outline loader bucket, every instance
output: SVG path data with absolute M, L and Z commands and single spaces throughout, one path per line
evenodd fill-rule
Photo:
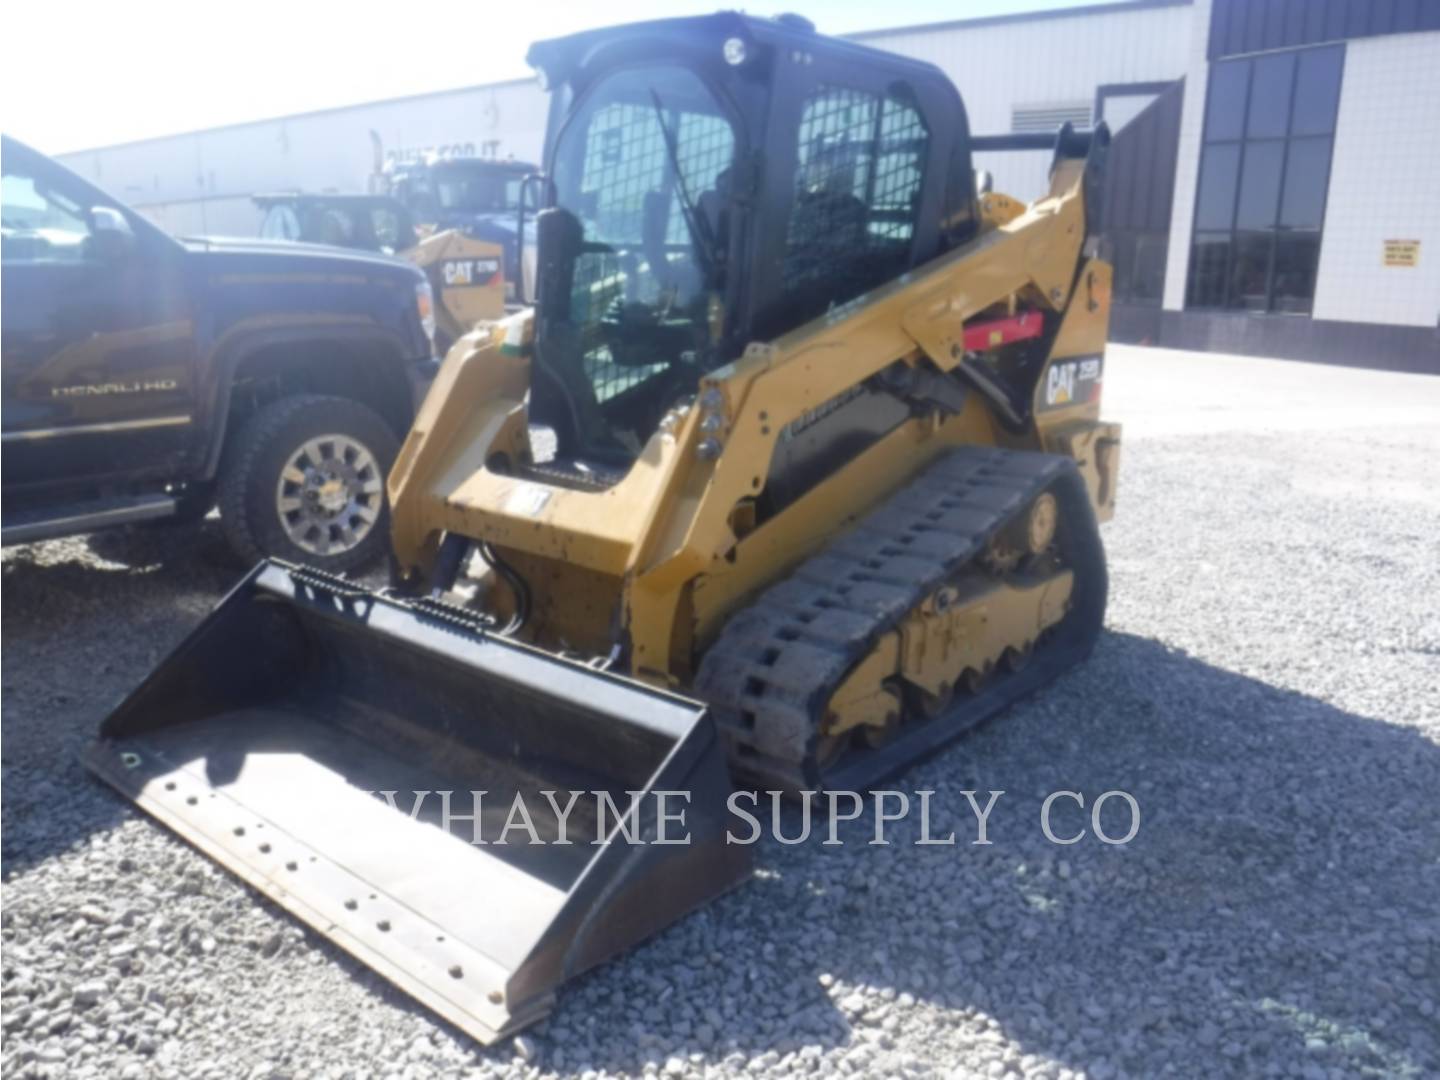
M 183 838 L 460 1029 L 487 1044 L 544 1016 L 565 981 L 656 932 L 749 875 L 748 851 L 725 841 L 728 782 L 722 746 L 702 705 L 490 634 L 457 609 L 382 597 L 330 576 L 270 561 L 253 570 L 159 668 L 106 719 L 85 760 L 93 771 Z M 534 830 L 504 828 L 528 815 Z

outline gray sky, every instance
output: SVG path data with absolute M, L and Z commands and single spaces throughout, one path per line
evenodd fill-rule
M 74 0 L 61 6 L 27 3 L 8 5 L 4 19 L 6 56 L 0 72 L 0 127 L 42 150 L 57 153 L 212 126 L 525 76 L 524 55 L 530 41 L 601 25 L 674 15 L 704 13 L 739 3 L 713 0 L 617 0 L 611 4 L 570 0 L 428 0 L 394 3 L 363 0 Z M 832 33 L 1086 5 L 1096 0 L 815 0 L 767 0 L 746 5 L 754 15 L 794 10 L 811 18 L 822 32 Z

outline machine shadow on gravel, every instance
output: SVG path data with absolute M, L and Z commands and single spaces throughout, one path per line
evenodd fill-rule
M 1432 1024 L 1419 1013 L 1436 962 L 1406 935 L 1434 925 L 1440 845 L 1433 819 L 1433 793 L 1440 788 L 1440 750 L 1411 730 L 1339 710 L 1313 698 L 1207 665 L 1150 639 L 1107 631 L 1091 661 L 948 750 L 890 782 L 895 791 L 935 790 L 929 836 L 957 835 L 957 846 L 920 846 L 917 818 L 888 826 L 889 846 L 872 846 L 873 816 L 840 827 L 841 847 L 822 846 L 826 827 L 797 847 L 763 841 L 755 880 L 569 989 L 538 1038 L 543 1061 L 564 1061 L 564 1069 L 642 1070 L 645 1062 L 698 1053 L 709 1060 L 870 1043 L 887 1021 L 926 1023 L 927 1005 L 984 1014 L 1023 1050 L 1098 1074 L 1110 1068 L 1141 1074 L 1162 1060 L 1207 1061 L 1211 1072 L 1245 1074 L 1250 1054 L 1303 1057 L 1317 1033 L 1381 1072 L 1440 1067 Z M 118 823 L 134 812 L 81 771 L 75 757 L 111 705 L 202 613 L 166 600 L 151 575 L 19 565 L 5 567 L 6 706 L 22 683 L 26 704 L 5 723 L 5 878 Z M 1141 831 L 1128 846 L 1050 844 L 1039 828 L 1043 795 L 1062 789 L 1095 794 L 1129 790 L 1142 806 Z M 51 709 L 35 703 L 37 689 L 57 686 L 53 630 L 73 615 L 103 576 L 106 605 L 126 616 L 98 627 L 85 619 L 66 667 L 107 654 L 97 678 L 65 680 L 65 699 Z M 329 958 L 396 1008 L 431 1015 L 330 944 L 306 934 Z M 959 791 L 1005 789 L 989 821 L 990 846 L 973 846 L 975 819 Z M 1088 815 L 1055 815 L 1055 833 L 1069 836 L 1089 824 Z M 959 1060 L 942 1029 L 932 1052 L 937 1067 Z M 781 817 L 787 836 L 799 831 L 800 811 L 790 806 Z M 885 988 L 916 1002 L 892 1013 Z M 1368 933 L 1355 935 L 1356 912 L 1367 912 Z M 1414 798 L 1395 802 L 1396 775 Z M 505 1059 L 504 1044 L 475 1057 Z M 1208 1017 L 1229 1016 L 1223 1034 Z
M 1246 1075 L 1251 1060 L 1316 1060 L 1316 1040 L 1386 1074 L 1439 1068 L 1435 1027 L 1416 1008 L 1433 991 L 1422 938 L 1405 945 L 1416 926 L 1435 931 L 1440 841 L 1432 814 L 1440 779 L 1440 750 L 1412 730 L 1339 710 L 1313 698 L 1213 667 L 1140 636 L 1107 631 L 1091 661 L 944 753 L 890 782 L 894 790 L 935 789 L 930 836 L 957 835 L 957 847 L 916 846 L 918 820 L 889 826 L 890 847 L 871 846 L 873 815 L 841 828 L 841 847 L 823 847 L 824 825 L 802 846 L 761 845 L 756 880 L 563 995 L 544 1039 L 570 1069 L 642 1070 L 644 1062 L 699 1052 L 708 1059 L 854 1044 L 910 1010 L 889 1010 L 877 994 L 885 988 L 914 997 L 922 1025 L 926 1003 L 988 1015 L 1021 1049 L 1097 1075 L 1153 1071 L 1157 1062 L 1195 1063 L 1210 1075 Z M 1112 788 L 1131 791 L 1142 808 L 1141 832 L 1126 846 L 1051 844 L 1038 825 L 1044 793 L 1063 789 L 1098 794 Z M 990 846 L 973 846 L 975 819 L 959 790 L 1006 789 L 990 818 Z M 574 1046 L 605 1030 L 633 1033 L 597 1055 L 576 1055 Z M 1089 825 L 1089 815 L 1055 813 L 1054 832 L 1067 837 Z M 1395 806 L 1381 777 L 1400 774 L 1414 798 Z M 958 1050 L 937 1041 L 931 1064 L 955 1067 Z M 718 1017 L 689 1004 L 695 998 L 725 1001 Z M 783 816 L 788 836 L 798 834 L 801 814 L 792 807 Z M 1206 1018 L 1229 1015 L 1224 1033 Z M 858 1016 L 854 988 L 868 987 Z

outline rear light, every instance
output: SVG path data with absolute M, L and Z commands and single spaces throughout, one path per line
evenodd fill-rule
M 433 349 L 436 330 L 436 322 L 432 289 L 428 281 L 421 281 L 415 285 L 416 309 L 421 325 Z

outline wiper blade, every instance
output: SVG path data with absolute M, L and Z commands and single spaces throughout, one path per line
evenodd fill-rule
M 658 93 L 652 88 L 650 92 L 656 116 L 675 176 L 682 214 L 699 256 L 706 279 L 711 281 L 717 264 L 715 253 L 714 238 L 710 235 L 708 223 L 700 218 L 691 199 L 679 161 L 677 142 L 664 117 L 664 108 Z

